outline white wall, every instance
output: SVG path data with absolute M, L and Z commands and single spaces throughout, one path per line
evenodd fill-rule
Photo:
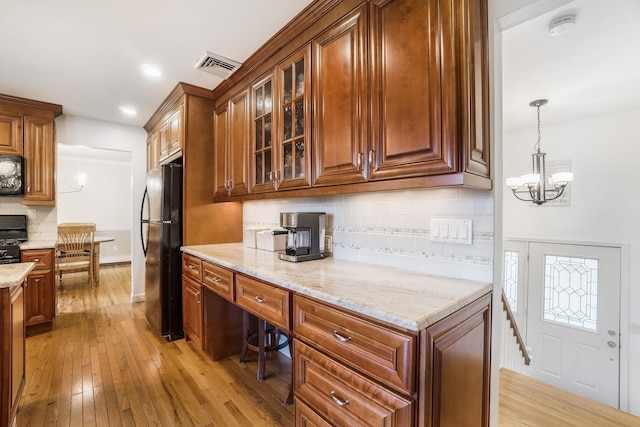
M 96 148 L 131 152 L 131 195 L 129 202 L 132 208 L 129 213 L 130 215 L 132 263 L 132 286 L 131 301 L 144 301 L 144 254 L 136 231 L 139 224 L 139 205 L 142 198 L 146 182 L 146 131 L 142 128 L 74 116 L 62 115 L 56 119 L 57 133 L 57 142 L 62 144 L 86 146 Z
M 109 150 L 58 144 L 57 151 L 57 200 L 58 223 L 69 222 L 92 222 L 96 224 L 96 235 L 113 237 L 113 241 L 100 244 L 100 263 L 132 262 L 131 251 L 132 229 L 131 218 L 132 207 L 131 192 L 131 152 Z M 86 175 L 86 183 L 80 192 L 77 177 L 81 173 Z
M 542 120 L 542 147 L 550 159 L 570 159 L 575 176 L 571 188 L 571 207 L 533 207 L 505 193 L 504 202 L 504 236 L 512 237 L 603 243 L 628 244 L 629 252 L 629 263 L 623 266 L 623 278 L 628 277 L 628 299 L 621 301 L 623 316 L 628 312 L 628 319 L 623 317 L 621 326 L 621 344 L 629 356 L 628 376 L 622 383 L 627 384 L 628 406 L 629 412 L 640 416 L 640 316 L 640 312 L 635 308 L 640 306 L 640 228 L 637 223 L 640 213 L 640 200 L 636 195 L 635 184 L 639 183 L 636 176 L 637 160 L 640 156 L 640 109 L 581 119 L 561 124 L 545 125 Z M 531 142 L 536 140 L 536 130 L 533 128 L 504 134 L 504 176 L 518 176 L 530 168 Z

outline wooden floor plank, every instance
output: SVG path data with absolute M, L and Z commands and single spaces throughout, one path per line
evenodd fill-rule
M 214 362 L 191 342 L 180 340 L 169 342 L 157 336 L 147 325 L 144 313 L 144 303 L 130 303 L 130 265 L 101 267 L 101 285 L 97 288 L 88 287 L 85 278 L 65 275 L 63 288 L 58 290 L 58 313 L 52 331 L 27 338 L 26 363 L 27 379 L 16 420 L 16 426 L 142 426 L 147 425 L 176 427 L 189 426 L 239 427 L 256 426 L 293 426 L 294 407 L 283 403 L 288 393 L 292 361 L 280 353 L 270 354 L 267 360 L 265 381 L 256 381 L 257 364 L 251 356 L 245 364 L 240 364 L 237 355 Z M 640 426 L 640 419 L 605 406 L 549 387 L 525 377 L 501 372 L 500 426 L 514 427 L 595 426 Z

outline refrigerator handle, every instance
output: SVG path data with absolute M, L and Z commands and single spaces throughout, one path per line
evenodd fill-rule
M 140 215 L 140 235 L 143 252 L 146 259 L 148 245 L 146 243 L 148 240 L 148 235 L 146 240 L 145 238 L 143 230 L 143 225 L 149 223 L 149 218 L 145 219 L 143 216 L 144 212 L 145 200 L 148 204 L 148 191 L 146 187 L 145 188 L 141 204 Z M 148 234 L 148 227 L 147 232 Z

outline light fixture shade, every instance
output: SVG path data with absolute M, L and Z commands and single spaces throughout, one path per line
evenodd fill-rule
M 526 185 L 536 185 L 540 180 L 540 174 L 536 173 L 531 173 L 533 174 L 526 174 L 521 176 L 522 182 Z
M 518 177 L 511 177 L 506 179 L 506 186 L 513 190 L 518 189 L 522 184 L 522 179 Z
M 557 185 L 565 186 L 573 180 L 573 173 L 571 172 L 557 172 L 552 175 L 552 179 L 554 184 L 559 184 Z

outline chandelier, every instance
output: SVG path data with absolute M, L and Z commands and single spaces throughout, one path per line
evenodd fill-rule
M 540 127 L 540 107 L 548 103 L 548 99 L 539 99 L 531 102 L 529 105 L 537 108 L 537 142 L 534 147 L 535 152 L 532 155 L 532 173 L 526 174 L 519 177 L 507 178 L 506 184 L 512 191 L 515 197 L 522 201 L 531 202 L 541 205 L 549 201 L 557 199 L 563 195 L 566 187 L 573 179 L 573 172 L 560 172 L 554 173 L 547 180 L 545 165 L 545 155 L 547 154 L 540 151 L 540 142 L 541 138 Z

